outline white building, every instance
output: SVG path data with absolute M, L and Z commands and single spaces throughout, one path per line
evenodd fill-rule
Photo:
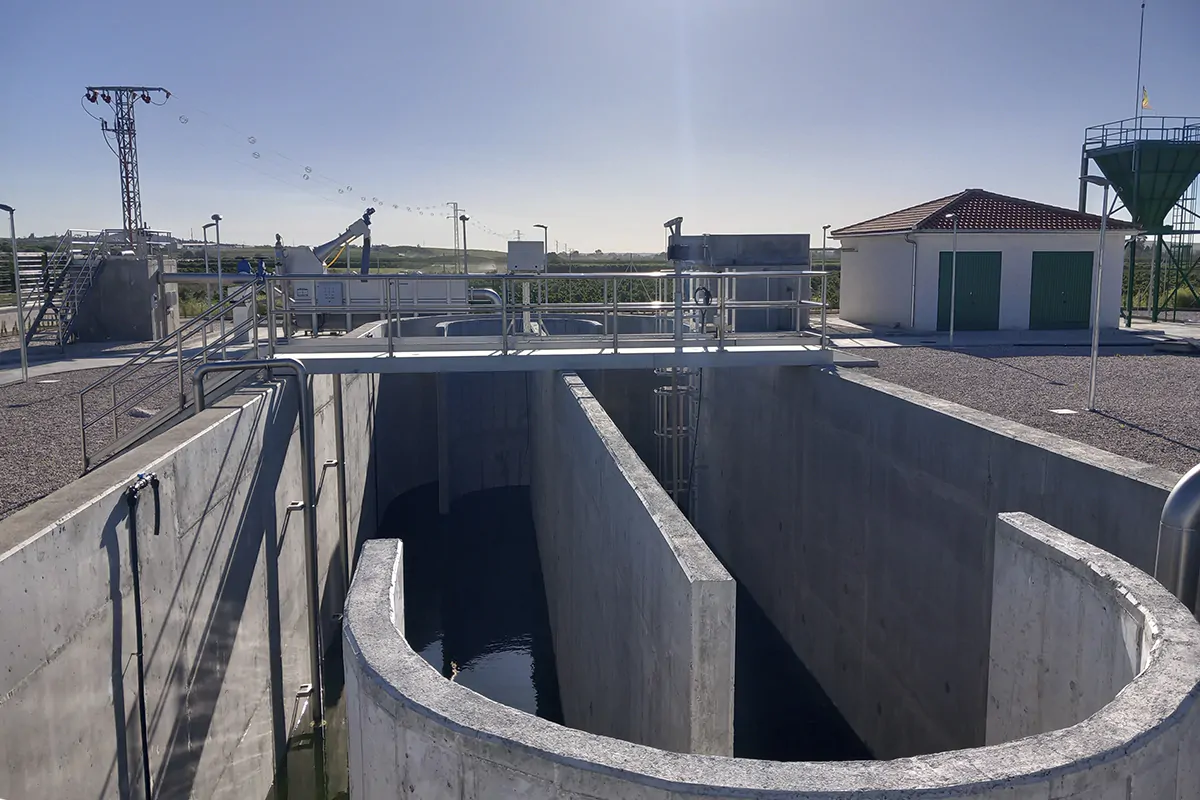
M 1089 328 L 1094 305 L 1093 282 L 1101 217 L 974 189 L 968 190 L 833 231 L 831 235 L 841 242 L 840 317 L 855 324 L 945 331 L 949 324 L 954 222 L 958 223 L 955 310 L 955 330 L 1036 329 Z M 1104 254 L 1101 314 L 1102 327 L 1116 327 L 1120 314 L 1124 241 L 1138 229 L 1131 223 L 1110 219 Z

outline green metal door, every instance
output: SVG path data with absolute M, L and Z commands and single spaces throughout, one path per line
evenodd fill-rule
M 955 284 L 955 330 L 999 330 L 999 319 L 1001 268 L 1001 252 L 958 251 Z M 940 267 L 937 330 L 948 330 L 950 319 L 950 296 L 952 277 L 953 252 L 943 250 L 940 254 Z
M 1089 251 L 1077 252 L 1033 252 L 1030 303 L 1030 329 L 1085 329 L 1089 327 L 1094 253 Z

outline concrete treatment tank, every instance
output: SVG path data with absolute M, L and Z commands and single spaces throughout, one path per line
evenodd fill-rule
M 379 540 L 366 544 L 347 604 L 344 637 L 350 741 L 351 796 L 355 798 L 411 797 L 656 798 L 741 797 L 802 799 L 848 797 L 899 798 L 1194 798 L 1200 795 L 1200 765 L 1194 757 L 1200 744 L 1200 628 L 1187 609 L 1149 576 L 1105 552 L 1024 514 L 1001 514 L 997 521 L 987 746 L 877 762 L 783 763 L 670 752 L 559 726 L 490 701 L 444 679 L 408 647 L 403 636 L 402 552 L 396 540 Z M 1058 602 L 1074 596 L 1079 604 Z

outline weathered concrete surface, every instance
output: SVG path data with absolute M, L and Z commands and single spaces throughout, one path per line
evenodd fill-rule
M 158 285 L 154 276 L 158 268 L 157 262 L 131 256 L 111 256 L 106 258 L 95 274 L 93 285 L 81 302 L 74 331 L 81 341 L 145 341 L 157 339 L 155 320 L 158 313 L 156 301 L 159 295 Z
M 985 739 L 994 520 L 999 511 L 1024 510 L 1082 537 L 1144 570 L 1153 569 L 1158 516 L 1175 475 L 850 371 L 842 374 L 798 367 L 737 370 L 705 370 L 698 436 L 694 522 L 708 543 L 754 597 L 856 731 L 878 757 L 888 758 L 981 745 Z
M 1130 593 L 1128 566 L 1108 553 L 1088 545 L 1026 514 L 1001 514 L 996 527 L 987 718 L 987 743 L 992 744 L 1067 727 L 1083 720 L 1107 705 L 1149 662 L 1157 632 L 1147 627 L 1155 624 L 1135 592 Z
M 654 391 L 666 381 L 651 370 L 596 370 L 592 371 L 579 371 L 579 375 L 641 459 L 652 471 L 656 469 L 657 449 L 655 430 L 656 401 Z
M 443 513 L 448 512 L 449 503 L 466 494 L 487 489 L 528 485 L 530 481 L 529 454 L 529 407 L 526 372 L 482 373 L 444 374 L 436 376 L 440 464 L 439 489 L 443 499 Z
M 301 498 L 295 390 L 268 383 L 238 393 L 0 523 L 0 597 L 7 611 L 0 659 L 0 796 L 74 798 L 141 796 L 133 611 L 125 488 L 141 471 L 153 471 L 162 481 L 157 536 L 152 493 L 144 492 L 137 513 L 145 635 L 147 713 L 153 777 L 158 797 L 263 797 L 272 782 L 275 755 L 283 747 L 296 688 L 309 680 L 302 515 L 287 512 L 287 504 Z M 345 377 L 348 500 L 354 510 L 372 504 L 371 452 L 373 377 Z M 322 601 L 327 620 L 342 604 L 337 485 L 332 468 L 321 473 L 317 504 Z M 317 411 L 316 456 L 318 467 L 335 456 L 330 377 L 313 379 Z M 374 515 L 350 511 L 350 537 L 373 533 Z M 271 703 L 271 682 L 283 685 L 285 701 Z M 326 622 L 326 642 L 334 627 Z
M 573 727 L 679 752 L 732 754 L 735 584 L 668 497 L 577 375 L 539 373 L 531 375 L 532 506 L 547 597 L 565 721 Z
M 1120 564 L 1109 583 L 1114 604 L 1121 585 L 1131 591 L 1154 633 L 1146 668 L 1124 691 L 1092 717 L 1067 729 L 968 751 L 873 762 L 779 763 L 669 752 L 566 728 L 500 705 L 444 678 L 408 647 L 396 624 L 403 618 L 399 543 L 393 539 L 368 542 L 348 600 L 343 640 L 350 739 L 351 795 L 355 800 L 442 799 L 521 797 L 536 800 L 685 800 L 716 797 L 773 800 L 830 800 L 855 797 L 885 800 L 1192 800 L 1200 795 L 1200 709 L 1196 708 L 1200 670 L 1200 631 L 1184 607 L 1147 576 Z

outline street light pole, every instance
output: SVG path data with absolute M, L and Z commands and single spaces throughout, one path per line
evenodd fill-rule
M 203 249 L 206 275 L 210 274 L 210 269 L 208 251 L 207 230 L 217 224 L 210 222 L 202 226 L 203 245 Z M 212 306 L 212 296 L 211 285 L 206 283 L 206 289 L 208 304 Z
M 7 212 L 10 218 L 10 239 L 12 251 L 13 276 L 17 310 L 17 323 L 21 368 L 22 382 L 28 382 L 28 364 L 27 347 L 24 324 L 24 310 L 21 292 L 19 262 L 15 229 L 15 211 L 13 207 L 0 203 L 0 211 Z
M 463 255 L 463 269 L 464 275 L 469 274 L 468 259 L 467 236 L 467 223 L 470 218 L 465 213 L 459 216 L 459 220 L 462 225 Z
M 949 213 L 944 216 L 953 221 L 952 250 L 952 263 L 950 305 L 949 334 L 949 342 L 952 347 L 954 341 L 955 321 L 957 255 L 958 217 L 956 213 Z
M 831 225 L 829 224 L 822 225 L 822 247 L 821 266 L 821 270 L 824 271 L 826 266 L 826 245 L 827 233 Z
M 222 219 L 218 213 L 211 216 L 215 230 L 218 286 L 218 300 L 219 302 L 224 300 L 222 277 L 221 243 L 219 232 L 219 223 Z
M 544 249 L 544 253 L 548 261 L 548 226 L 544 224 L 535 224 L 534 227 L 539 228 L 543 230 Z
M 1095 285 L 1095 301 L 1092 317 L 1092 335 L 1088 400 L 1087 411 L 1095 411 L 1095 403 L 1099 346 L 1099 337 L 1101 306 L 1101 297 L 1104 257 L 1109 209 L 1108 201 L 1110 182 L 1102 177 L 1089 175 L 1081 177 L 1082 181 L 1103 187 L 1102 212 L 1101 216 Z

